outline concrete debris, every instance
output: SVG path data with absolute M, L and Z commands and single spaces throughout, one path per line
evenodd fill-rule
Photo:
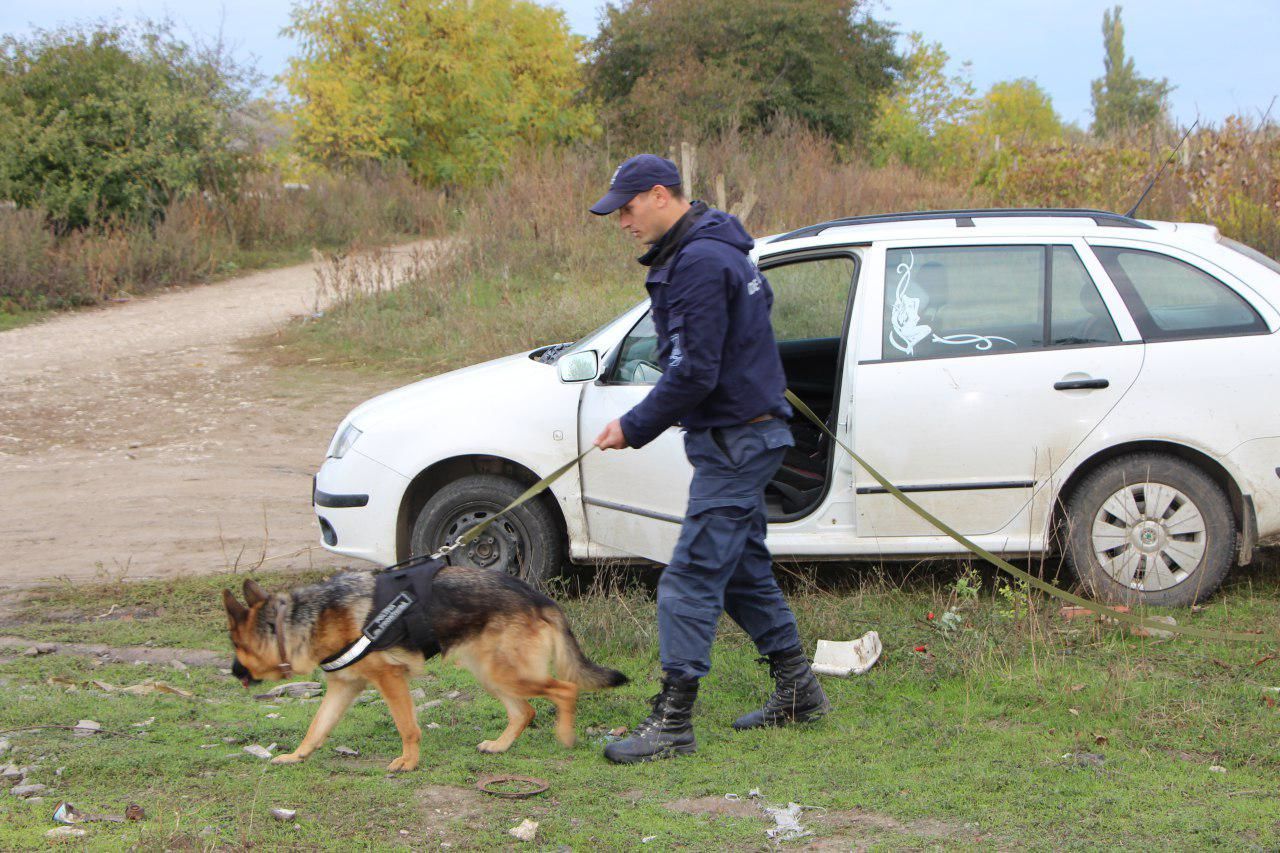
M 285 696 L 296 698 L 303 698 L 311 696 L 315 692 L 323 690 L 323 686 L 320 682 L 305 681 L 301 682 L 291 682 L 280 685 L 262 694 L 255 694 L 254 698 L 260 700 L 273 699 Z
M 272 758 L 272 754 L 268 749 L 256 744 L 248 745 L 243 748 L 244 752 L 264 760 Z
M 421 688 L 415 688 L 410 691 L 411 699 L 419 701 L 426 699 L 426 692 Z
M 348 757 L 357 757 L 362 753 L 357 749 L 345 746 L 338 746 L 333 749 L 336 754 Z
M 818 674 L 844 677 L 863 674 L 869 670 L 879 658 L 882 652 L 882 643 L 877 631 L 869 631 L 857 640 L 851 641 L 838 641 L 818 640 L 812 668 Z
M 9 752 L 11 748 L 11 742 L 7 739 L 0 739 L 0 756 L 2 756 Z
M 1102 767 L 1105 763 L 1105 756 L 1097 753 L 1081 752 L 1076 753 L 1067 753 L 1062 756 L 1063 759 L 1078 767 Z
M 96 721 L 85 719 L 81 719 L 73 729 L 73 733 L 77 736 L 88 736 L 102 732 L 102 726 Z
M 120 692 L 135 695 L 144 695 L 158 693 L 164 693 L 176 695 L 186 698 L 193 698 L 194 694 L 189 691 L 174 687 L 164 682 L 156 681 L 148 681 L 123 688 Z
M 297 811 L 293 809 L 276 808 L 272 808 L 270 812 L 273 818 L 282 822 L 292 821 L 297 816 Z
M 9 793 L 14 796 L 22 798 L 30 798 L 47 790 L 47 786 L 37 783 L 20 784 L 10 788 Z
M 64 825 L 50 829 L 45 832 L 45 837 L 55 841 L 65 840 L 82 837 L 87 834 L 86 830 L 82 828 L 73 826 Z
M 540 824 L 529 819 L 524 819 L 521 824 L 508 830 L 508 833 L 519 841 L 529 842 L 534 840 Z
M 1166 639 L 1174 636 L 1174 632 L 1142 626 L 1133 626 L 1132 631 L 1133 636 Z M 1161 615 L 1147 616 L 1148 621 L 1177 626 L 1175 618 L 1171 616 Z

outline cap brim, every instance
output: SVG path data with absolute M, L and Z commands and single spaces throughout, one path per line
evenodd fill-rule
M 630 201 L 637 193 L 615 190 L 611 190 L 593 205 L 589 209 L 591 213 L 602 216 L 610 214 Z

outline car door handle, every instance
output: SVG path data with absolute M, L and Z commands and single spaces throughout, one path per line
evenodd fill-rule
M 1053 386 L 1055 390 L 1104 389 L 1109 387 L 1109 381 L 1104 378 L 1096 379 L 1092 378 L 1086 379 L 1064 380 L 1056 382 Z

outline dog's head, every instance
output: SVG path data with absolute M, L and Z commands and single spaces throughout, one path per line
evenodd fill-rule
M 271 599 L 254 580 L 246 579 L 243 588 L 246 604 L 241 604 L 229 589 L 223 589 L 223 600 L 228 616 L 230 638 L 235 652 L 231 673 L 247 687 L 265 680 L 283 678 L 279 665 L 281 661 L 274 634 L 275 628 L 268 619 L 259 618 L 263 608 Z

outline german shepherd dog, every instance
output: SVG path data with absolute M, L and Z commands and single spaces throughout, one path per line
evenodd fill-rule
M 567 748 L 575 744 L 574 718 L 579 691 L 618 686 L 628 682 L 624 674 L 598 665 L 585 657 L 558 604 L 517 579 L 496 570 L 447 566 L 436 575 L 426 616 L 441 646 L 444 659 L 469 670 L 486 690 L 505 705 L 509 724 L 499 737 L 477 744 L 481 753 L 505 752 L 536 715 L 528 698 L 547 697 L 557 708 L 556 737 Z M 266 679 L 280 679 L 309 671 L 359 638 L 372 609 L 374 574 L 345 571 L 321 583 L 269 595 L 253 580 L 244 581 L 245 605 L 229 590 L 222 590 L 235 654 L 233 673 L 247 687 Z M 357 696 L 371 681 L 384 697 L 402 741 L 402 754 L 388 765 L 391 772 L 416 770 L 420 757 L 420 731 L 410 694 L 409 677 L 422 671 L 424 656 L 417 648 L 393 647 L 370 653 L 351 666 L 327 674 L 327 690 L 303 740 L 294 752 L 275 756 L 271 762 L 283 764 L 301 762 L 318 749 Z M 557 677 L 549 676 L 552 663 Z

